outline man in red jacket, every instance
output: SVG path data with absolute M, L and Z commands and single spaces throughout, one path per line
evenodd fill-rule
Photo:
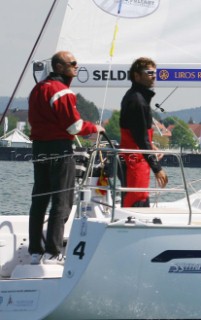
M 51 263 L 64 264 L 64 259 L 62 253 L 64 226 L 72 209 L 74 194 L 75 172 L 75 164 L 72 146 L 75 135 L 85 136 L 92 133 L 104 132 L 104 128 L 82 119 L 76 107 L 76 97 L 69 87 L 72 80 L 77 74 L 78 65 L 74 56 L 69 51 L 62 51 L 57 53 L 53 56 L 51 61 L 53 70 L 45 80 L 38 83 L 33 89 L 29 98 L 29 108 L 28 115 L 31 128 L 31 133 L 30 137 L 33 141 L 34 177 L 34 183 L 32 195 L 32 202 L 30 210 L 29 229 L 29 252 L 31 255 L 31 264 L 39 264 L 43 255 L 43 263 Z M 51 199 L 51 202 L 45 246 L 44 249 L 41 243 L 44 218 Z
M 122 100 L 121 107 L 120 118 L 121 138 L 120 147 L 126 149 L 138 149 L 147 150 L 156 149 L 152 142 L 153 131 L 152 126 L 152 116 L 150 104 L 151 100 L 155 93 L 152 91 L 156 77 L 156 65 L 154 61 L 148 58 L 142 57 L 132 63 L 130 70 L 130 77 L 132 84 L 131 88 L 127 91 Z M 125 182 L 127 187 L 136 188 L 148 188 L 150 179 L 150 167 L 155 175 L 157 181 L 160 187 L 165 187 L 168 181 L 167 176 L 154 154 L 127 153 L 123 155 L 126 163 L 126 169 Z M 145 207 L 149 206 L 149 195 L 147 191 L 134 192 L 126 192 L 123 198 L 123 207 Z

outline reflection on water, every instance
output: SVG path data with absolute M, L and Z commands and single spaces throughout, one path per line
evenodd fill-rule
M 4 161 L 0 161 L 0 205 L 0 214 L 28 214 L 31 202 L 31 195 L 33 183 L 33 166 L 32 162 L 20 162 Z M 194 189 L 190 188 L 190 183 L 195 190 L 201 189 L 201 168 L 185 168 L 185 175 L 187 183 L 189 187 L 190 193 L 192 193 Z M 177 188 L 181 187 L 182 183 L 182 179 L 181 172 L 179 168 L 172 168 L 164 167 L 168 174 L 169 182 L 167 187 L 170 188 L 177 187 Z M 158 201 L 171 201 L 181 199 L 184 195 L 181 193 L 171 193 L 168 191 L 160 194 Z M 151 187 L 155 187 L 155 182 L 152 175 Z

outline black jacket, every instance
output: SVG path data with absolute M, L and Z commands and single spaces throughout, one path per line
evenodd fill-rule
M 137 83 L 133 83 L 131 88 L 127 91 L 123 98 L 121 103 L 120 122 L 120 128 L 129 130 L 134 141 L 139 148 L 140 149 L 148 150 L 152 149 L 149 138 L 148 134 L 148 130 L 152 128 L 152 114 L 150 104 L 151 100 L 155 93 L 151 90 Z M 149 164 L 153 171 L 155 173 L 161 170 L 161 167 L 155 156 L 155 155 L 144 154 L 144 157 Z M 131 145 L 128 140 L 128 149 Z

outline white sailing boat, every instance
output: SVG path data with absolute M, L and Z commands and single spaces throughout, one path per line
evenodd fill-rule
M 163 190 L 157 187 L 149 187 L 150 193 L 185 193 L 182 201 L 160 205 L 153 205 L 149 208 L 122 208 L 117 201 L 117 195 L 126 189 L 119 186 L 117 177 L 118 157 L 119 152 L 126 151 L 113 148 L 99 148 L 99 143 L 91 153 L 83 172 L 83 176 L 78 178 L 75 204 L 65 227 L 64 252 L 66 259 L 64 266 L 56 265 L 30 265 L 30 257 L 28 253 L 28 215 L 0 216 L 0 320 L 13 320 L 17 318 L 23 320 L 60 319 L 201 319 L 200 295 L 201 267 L 201 222 L 200 191 L 190 197 L 182 161 L 180 168 L 182 187 L 167 187 Z M 107 89 L 115 83 L 115 86 L 127 86 L 127 67 L 137 57 L 143 55 L 150 56 L 162 65 L 158 70 L 158 85 L 178 87 L 198 86 L 199 80 L 201 48 L 198 44 L 200 20 L 198 12 L 201 8 L 201 2 L 196 0 L 189 1 L 181 0 L 152 1 L 140 0 L 109 1 L 97 0 L 67 0 L 67 9 L 57 50 L 67 49 L 73 52 L 80 62 L 80 77 L 76 80 L 84 85 L 106 85 Z M 106 186 L 97 186 L 97 177 L 94 178 L 93 169 L 98 167 L 97 153 L 103 152 L 112 171 L 109 178 L 110 183 Z M 40 78 L 48 67 L 48 61 L 35 62 L 35 75 Z M 97 188 L 106 191 L 106 195 L 101 195 L 96 192 Z M 184 23 L 187 19 L 191 20 L 191 25 Z M 136 193 L 141 189 L 129 190 Z M 111 47 L 109 58 L 107 48 Z M 88 155 L 80 154 L 81 159 Z M 46 231 L 46 222 L 44 228 L 44 236 Z

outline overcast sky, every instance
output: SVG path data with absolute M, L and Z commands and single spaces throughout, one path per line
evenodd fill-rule
M 34 46 L 49 11 L 54 0 L 2 0 L 0 3 L 0 41 L 1 45 L 0 62 L 1 73 L 0 92 L 0 96 L 10 96 Z M 32 60 L 38 60 L 51 57 L 55 50 L 57 41 L 57 37 L 61 26 L 63 15 L 65 0 L 60 0 L 47 27 L 34 56 Z M 20 89 L 17 94 L 17 96 L 26 96 L 31 89 L 34 83 L 32 73 L 32 64 L 29 65 L 31 66 L 27 69 L 26 76 Z
M 54 0 L 0 0 L 0 41 L 1 45 L 0 62 L 1 73 L 0 90 L 0 96 L 11 96 L 34 45 L 52 4 Z M 60 0 L 55 9 L 42 39 L 32 59 L 33 60 L 40 60 L 51 57 L 55 52 L 57 40 L 61 25 L 65 8 L 66 0 Z M 201 88 L 195 88 L 190 91 L 183 89 L 176 90 L 173 95 L 164 102 L 163 106 L 167 112 L 169 111 L 192 107 L 201 107 Z M 77 88 L 73 91 L 79 92 L 87 99 L 94 102 L 98 107 L 102 108 L 104 100 L 105 89 L 95 89 Z M 128 89 L 112 89 L 108 88 L 107 96 L 105 108 L 119 109 L 121 99 L 124 93 Z M 32 73 L 32 64 L 30 64 L 22 83 L 16 94 L 17 97 L 27 97 L 34 84 Z M 164 101 L 174 88 L 168 88 L 160 90 L 156 89 L 156 95 L 153 101 L 153 105 Z

